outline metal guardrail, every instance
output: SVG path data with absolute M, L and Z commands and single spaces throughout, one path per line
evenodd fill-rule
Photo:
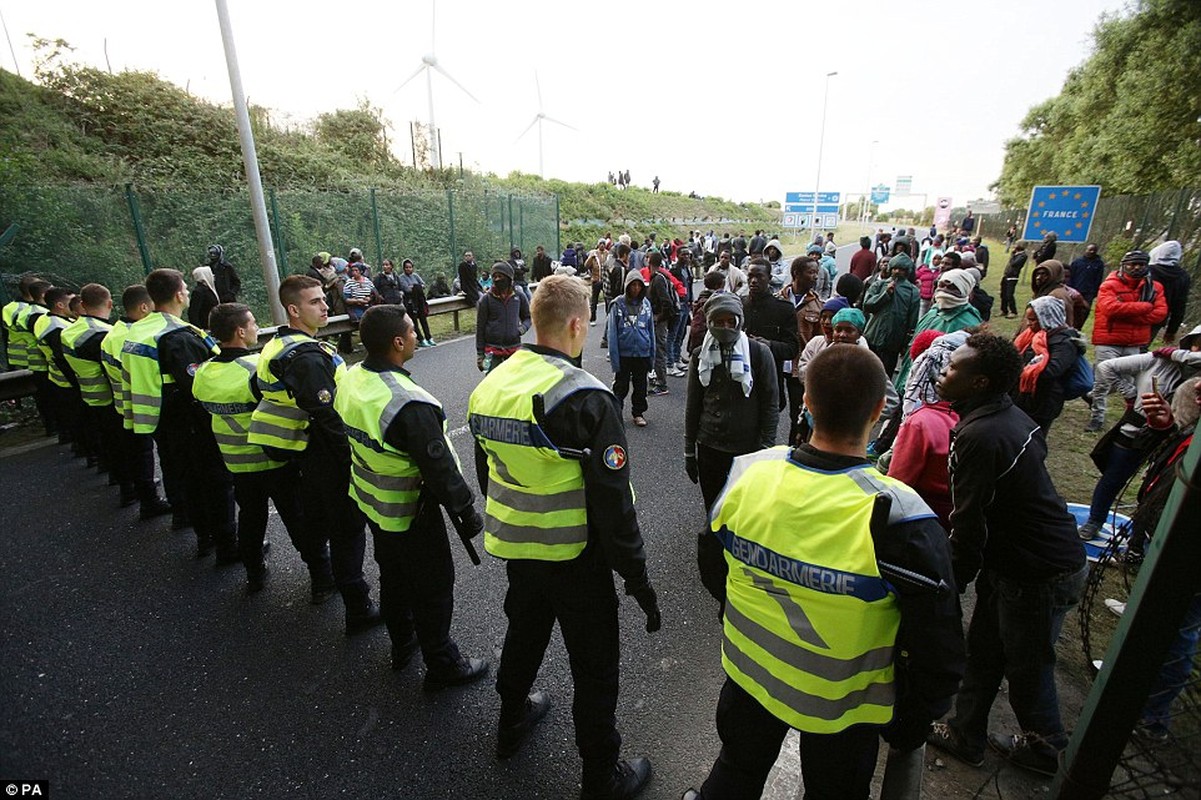
M 35 393 L 35 386 L 32 372 L 27 369 L 0 372 L 0 402 L 30 396 Z M 473 310 L 475 308 L 461 295 L 429 300 L 429 315 L 453 314 L 453 326 L 456 331 L 460 330 L 460 312 Z M 337 315 L 328 319 L 327 325 L 318 331 L 317 338 L 329 338 L 351 332 L 357 327 L 350 319 L 348 315 Z M 278 326 L 260 328 L 258 344 L 259 349 L 277 333 Z

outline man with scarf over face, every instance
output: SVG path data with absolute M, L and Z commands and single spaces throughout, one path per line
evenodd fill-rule
M 773 446 L 778 426 L 778 388 L 775 361 L 768 346 L 750 338 L 742 331 L 743 307 L 738 297 L 729 293 L 712 295 L 705 307 L 707 331 L 701 345 L 694 351 L 689 361 L 685 417 L 685 468 L 689 478 L 700 485 L 707 512 L 711 508 L 725 483 L 735 457 Z M 720 603 L 725 599 L 725 563 L 717 540 L 703 532 L 698 540 L 698 556 L 703 584 Z
M 937 330 L 945 334 L 981 324 L 982 320 L 979 313 L 969 302 L 976 281 L 966 270 L 952 269 L 939 275 L 934 294 L 934 305 L 918 322 L 914 332 L 914 336 L 926 330 Z M 899 392 L 903 391 L 912 363 L 909 354 L 905 352 L 894 385 Z

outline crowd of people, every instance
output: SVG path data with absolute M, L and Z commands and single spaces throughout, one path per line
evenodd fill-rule
M 459 266 L 460 288 L 477 307 L 476 365 L 485 375 L 468 400 L 482 516 L 449 439 L 442 405 L 404 369 L 418 347 L 430 345 L 422 280 L 407 259 L 398 275 L 388 259 L 375 277 L 356 249 L 345 262 L 320 252 L 307 275 L 285 278 L 278 293 L 288 320 L 257 354 L 258 322 L 237 297 L 237 276 L 216 245 L 190 293 L 182 273 L 162 268 L 122 292 L 119 321 L 109 288 L 90 282 L 77 293 L 30 275 L 20 280 L 20 297 L 1 311 L 10 366 L 33 370 L 44 428 L 109 475 L 122 506 L 140 503 L 142 520 L 172 514 L 172 527 L 195 529 L 198 557 L 244 566 L 248 592 L 261 592 L 268 577 L 264 539 L 271 502 L 308 570 L 313 604 L 341 594 L 348 636 L 386 625 L 397 671 L 421 652 L 428 691 L 473 683 L 490 672 L 488 660 L 463 655 L 451 635 L 454 574 L 443 510 L 474 561 L 479 533 L 489 554 L 506 561 L 508 628 L 498 670 L 497 757 L 513 756 L 552 705 L 534 683 L 556 621 L 573 665 L 575 727 L 586 798 L 632 798 L 651 777 L 648 759 L 622 759 L 615 719 L 619 649 L 614 570 L 655 633 L 662 621 L 630 488 L 624 404 L 631 391 L 631 424 L 648 426 L 649 396 L 669 394 L 668 377 L 685 378 L 683 470 L 699 488 L 711 524 L 697 535 L 697 568 L 723 626 L 722 659 L 727 678 L 716 708 L 721 750 L 704 784 L 684 797 L 758 797 L 788 728 L 800 731 L 805 789 L 814 796 L 866 797 L 881 737 L 891 748 L 889 765 L 919 764 L 925 742 L 977 767 L 988 745 L 1021 768 L 1053 775 L 1068 741 L 1054 685 L 1055 644 L 1067 612 L 1080 600 L 1088 572 L 1082 541 L 1097 535 L 1123 485 L 1149 463 L 1128 558 L 1136 564 L 1162 508 L 1164 480 L 1190 440 L 1201 398 L 1201 325 L 1178 339 L 1189 291 L 1177 241 L 1126 253 L 1108 276 L 1094 246 L 1065 268 L 1050 234 L 1034 252 L 1030 299 L 1013 340 L 990 332 L 991 299 L 981 286 L 989 255 L 980 238 L 916 237 L 913 228 L 862 238 L 846 272 L 839 271 L 830 234 L 788 260 L 778 237 L 690 233 L 687 240 L 605 236 L 590 250 L 573 243 L 555 260 L 539 246 L 530 271 L 519 248 L 491 266 L 486 290 L 471 251 Z M 1071 398 L 1092 403 L 1091 430 L 1104 427 L 1106 396 L 1116 389 L 1127 408 L 1092 453 L 1101 472 L 1087 522 L 1078 527 L 1046 470 L 1047 432 Z M 355 318 L 366 358 L 352 368 L 318 333 L 340 307 Z M 1139 731 L 1161 738 L 1182 677 L 1166 675 L 1144 711 Z M 612 381 L 603 382 L 581 368 L 581 356 L 599 307 Z M 1020 730 L 990 734 L 987 722 L 1003 679 Z M 1015 316 L 1012 288 L 1028 258 L 1018 242 L 1002 277 L 1003 315 Z M 378 606 L 362 571 L 368 529 L 381 574 Z M 977 601 L 965 634 L 958 599 L 974 583 Z M 1186 619 L 1175 653 L 1196 650 Z M 1080 327 L 1093 314 L 1091 366 Z M 788 413 L 788 441 L 779 442 L 779 414 Z M 164 499 L 153 477 L 157 449 Z

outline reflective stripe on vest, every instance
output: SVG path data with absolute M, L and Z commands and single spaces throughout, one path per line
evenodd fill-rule
M 48 309 L 38 304 L 31 303 L 17 315 L 18 326 L 22 330 L 26 345 L 27 365 L 30 370 L 37 372 L 47 372 L 48 366 L 43 353 L 38 344 L 33 329 L 37 319 L 42 315 L 48 314 Z
M 54 357 L 53 349 L 50 344 L 46 341 L 50 333 L 55 330 L 63 331 L 70 325 L 69 321 L 52 314 L 44 314 L 36 319 L 34 326 L 34 335 L 50 381 L 53 385 L 66 389 L 72 389 L 71 382 Z
M 547 414 L 577 391 L 592 390 L 609 392 L 595 377 L 562 359 L 521 349 L 494 370 L 477 387 L 469 400 L 469 424 L 473 435 L 487 455 L 489 475 L 485 520 L 485 549 L 498 558 L 560 561 L 575 558 L 585 549 L 588 537 L 583 472 L 579 462 L 560 455 L 534 418 L 532 397 L 542 393 Z
M 893 653 L 901 617 L 893 589 L 879 574 L 869 523 L 877 494 L 886 493 L 894 500 L 890 523 L 934 516 L 927 506 L 907 487 L 866 465 L 832 473 L 807 468 L 789 459 L 787 446 L 735 458 L 727 486 L 713 508 L 711 527 L 723 544 L 728 567 L 726 611 L 723 628 L 723 665 L 728 675 L 780 720 L 803 732 L 831 734 L 857 724 L 887 724 L 894 714 Z M 763 497 L 768 486 L 772 497 Z
M 0 314 L 0 319 L 7 332 L 7 356 L 10 369 L 21 369 L 28 367 L 28 352 L 29 342 L 27 333 L 19 326 L 18 321 L 26 310 L 30 307 L 30 303 L 20 300 L 16 300 L 6 304 Z
M 159 361 L 158 344 L 162 337 L 181 328 L 188 328 L 212 346 L 214 353 L 219 351 L 204 332 L 174 316 L 163 312 L 154 312 L 129 327 L 122 349 L 122 389 L 127 392 L 128 401 L 124 409 L 127 427 L 140 434 L 152 434 L 157 429 L 161 413 L 163 385 L 175 382 L 171 375 L 162 373 Z
M 113 404 L 113 395 L 101 361 L 93 361 L 81 358 L 76 353 L 77 349 L 98 336 L 103 338 L 112 327 L 109 323 L 90 316 L 81 316 L 69 325 L 62 333 L 62 342 L 64 357 L 75 373 L 82 399 L 86 405 L 93 407 L 105 407 Z
M 101 342 L 102 359 L 101 363 L 112 393 L 114 409 L 124 418 L 127 399 L 127 391 L 123 386 L 121 378 L 121 363 L 120 359 L 121 351 L 129 329 L 129 324 L 122 320 L 117 320 Z
M 257 366 L 256 379 L 262 397 L 252 415 L 248 439 L 248 443 L 293 452 L 305 451 L 308 442 L 309 414 L 298 407 L 283 382 L 271 368 L 272 364 L 280 364 L 282 373 L 287 357 L 300 346 L 310 343 L 317 344 L 331 359 L 335 366 L 335 383 L 340 381 L 346 370 L 345 363 L 333 346 L 303 333 L 291 333 L 273 338 L 263 347 Z
M 439 401 L 402 373 L 394 371 L 376 372 L 357 365 L 347 371 L 340 384 L 334 404 L 346 427 L 352 454 L 351 479 L 349 493 L 366 516 L 386 531 L 403 532 L 409 529 L 416 514 L 422 485 L 420 470 L 409 454 L 390 445 L 384 439 L 387 430 L 404 407 L 412 402 L 427 403 L 441 409 Z M 447 438 L 446 445 L 453 455 L 455 450 Z M 446 423 L 443 419 L 443 433 L 445 438 Z
M 194 378 L 192 390 L 195 398 L 210 415 L 212 430 L 226 468 L 232 473 L 257 472 L 275 469 L 284 463 L 270 458 L 262 447 L 247 443 L 252 414 L 257 405 L 250 384 L 254 377 L 259 356 L 254 354 L 228 361 L 206 361 L 197 368 Z

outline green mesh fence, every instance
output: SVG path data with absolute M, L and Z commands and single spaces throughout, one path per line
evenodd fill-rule
M 270 319 L 248 192 L 106 187 L 0 187 L 0 230 L 18 224 L 17 234 L 0 249 L 0 290 L 12 297 L 19 276 L 34 271 L 60 284 L 75 287 L 93 281 L 105 284 L 118 296 L 124 287 L 142 280 L 145 274 L 135 219 L 137 213 L 151 266 L 180 269 L 190 279 L 192 269 L 202 263 L 208 244 L 221 243 L 243 282 L 242 298 L 261 319 Z M 368 262 L 376 266 L 384 258 L 410 258 L 429 283 L 442 276 L 450 284 L 463 251 L 471 249 L 481 265 L 508 258 L 512 246 L 530 252 L 541 243 L 550 253 L 558 250 L 559 210 L 554 196 L 523 196 L 485 192 L 360 190 L 348 191 L 267 190 L 267 205 L 280 275 L 305 273 L 315 252 L 325 251 L 345 257 L 353 246 L 362 249 Z

